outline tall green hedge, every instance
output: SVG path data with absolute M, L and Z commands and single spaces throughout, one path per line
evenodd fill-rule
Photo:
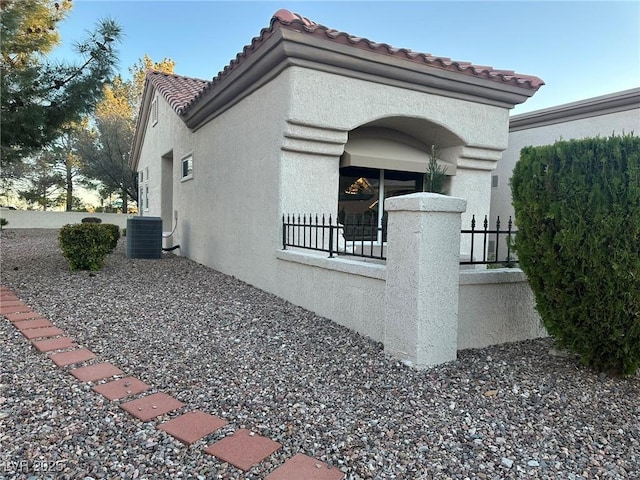
M 524 148 L 514 170 L 511 185 L 518 233 L 515 246 L 521 267 L 528 277 L 544 325 L 560 346 L 578 354 L 584 363 L 600 371 L 625 375 L 635 373 L 640 365 L 640 137 L 624 135 L 610 137 L 558 142 L 549 146 Z

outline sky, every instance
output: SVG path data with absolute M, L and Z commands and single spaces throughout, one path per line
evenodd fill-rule
M 546 84 L 532 98 L 514 108 L 511 113 L 518 114 L 628 89 L 640 87 L 640 2 L 636 1 L 409 1 L 273 1 L 105 0 L 73 0 L 74 7 L 67 18 L 58 25 L 63 44 L 52 53 L 52 60 L 78 59 L 72 50 L 73 43 L 84 38 L 100 19 L 113 18 L 123 29 L 123 40 L 119 47 L 119 73 L 128 78 L 128 69 L 147 53 L 155 62 L 167 57 L 175 61 L 175 74 L 210 80 L 267 26 L 276 10 L 285 8 L 328 27 L 377 42 L 460 61 L 541 77 Z

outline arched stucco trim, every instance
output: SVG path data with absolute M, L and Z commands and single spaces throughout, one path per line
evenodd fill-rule
M 441 149 L 468 144 L 468 139 L 463 138 L 463 133 L 456 131 L 455 125 L 450 125 L 442 121 L 432 118 L 415 116 L 399 113 L 394 113 L 376 116 L 353 125 L 349 129 L 349 133 L 360 131 L 366 128 L 383 128 L 397 131 L 403 134 L 413 138 L 422 144 L 428 146 L 435 145 Z

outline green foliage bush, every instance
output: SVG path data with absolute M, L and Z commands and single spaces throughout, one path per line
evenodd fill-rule
M 118 240 L 120 239 L 120 230 L 118 226 L 114 224 L 102 224 L 101 227 L 109 231 L 111 236 L 110 248 L 109 253 L 111 253 L 116 250 Z
M 640 367 L 640 137 L 625 135 L 569 141 L 561 141 L 549 146 L 524 148 L 514 170 L 511 183 L 518 233 L 515 245 L 521 267 L 528 277 L 544 325 L 560 346 L 578 354 L 584 363 L 600 371 L 615 374 L 633 374 Z
M 119 236 L 117 225 L 90 223 L 82 223 L 80 224 L 70 224 L 62 227 L 59 234 L 59 244 L 63 254 L 68 261 L 71 270 L 89 270 L 93 271 L 102 269 L 104 265 L 106 255 L 115 249 Z

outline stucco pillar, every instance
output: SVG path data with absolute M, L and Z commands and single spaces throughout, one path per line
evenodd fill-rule
M 457 350 L 458 302 L 461 213 L 465 211 L 466 203 L 464 199 L 429 193 L 416 193 L 409 195 L 391 198 L 385 200 L 385 208 L 389 212 L 388 229 L 387 271 L 385 297 L 385 324 L 384 341 L 385 351 L 409 364 L 419 368 L 455 360 Z
M 449 156 L 447 160 L 457 163 L 457 173 L 451 180 L 449 194 L 454 197 L 460 197 L 467 200 L 467 210 L 462 216 L 462 229 L 471 229 L 471 219 L 475 214 L 476 222 L 476 228 L 482 228 L 485 215 L 489 216 L 491 203 L 491 176 L 501 156 L 501 150 L 497 148 L 485 148 L 464 146 L 455 148 L 448 152 Z M 461 254 L 467 261 L 470 257 L 471 235 L 464 235 L 461 241 Z M 476 244 L 474 254 L 475 259 L 482 258 L 483 252 Z

